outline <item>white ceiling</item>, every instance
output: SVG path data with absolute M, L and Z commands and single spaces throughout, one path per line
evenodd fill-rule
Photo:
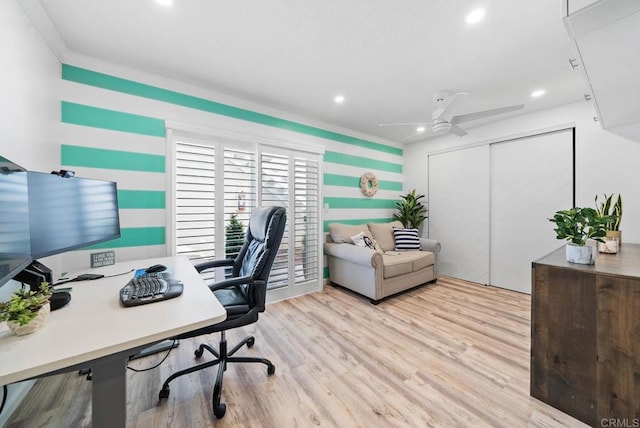
M 571 70 L 568 59 L 571 55 L 569 40 L 563 25 L 561 0 L 227 0 L 175 0 L 170 8 L 161 7 L 153 0 L 22 0 L 41 3 L 69 51 L 194 84 L 318 120 L 394 141 L 401 141 L 413 133 L 413 128 L 381 128 L 377 124 L 387 122 L 428 122 L 435 107 L 431 94 L 444 88 L 468 91 L 470 95 L 458 98 L 454 114 L 524 103 L 525 108 L 516 115 L 580 100 L 586 88 L 579 72 Z M 486 19 L 472 27 L 465 22 L 465 15 L 477 6 L 486 8 Z M 546 96 L 533 100 L 529 95 L 536 88 L 546 88 Z M 346 95 L 345 103 L 337 106 L 332 99 L 339 93 Z M 477 121 L 464 124 L 467 129 L 481 123 Z

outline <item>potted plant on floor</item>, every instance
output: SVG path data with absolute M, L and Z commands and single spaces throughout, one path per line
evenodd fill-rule
M 20 336 L 32 333 L 44 325 L 48 318 L 50 311 L 50 304 L 49 300 L 53 292 L 47 282 L 42 282 L 39 290 L 33 291 L 29 291 L 22 289 L 13 294 L 10 300 L 7 302 L 0 303 L 0 321 L 7 321 L 8 326 L 16 335 Z
M 616 238 L 618 241 L 618 245 L 621 245 L 621 235 L 620 226 L 623 206 L 621 196 L 619 193 L 615 203 L 613 203 L 614 195 L 613 193 L 608 196 L 604 193 L 604 201 L 598 205 L 598 197 L 596 194 L 595 201 L 596 209 L 601 217 L 609 217 L 612 219 L 606 225 L 607 232 L 606 236 L 610 238 Z
M 581 208 L 578 207 L 567 210 L 557 211 L 554 216 L 550 221 L 557 225 L 555 230 L 558 239 L 563 239 L 567 241 L 566 250 L 566 260 L 572 263 L 587 264 L 594 264 L 595 260 L 594 249 L 595 247 L 587 245 L 587 240 L 592 239 L 599 242 L 603 242 L 606 235 L 606 224 L 612 220 L 609 216 L 600 216 L 596 210 L 592 208 Z
M 395 203 L 397 212 L 393 214 L 394 219 L 398 220 L 403 224 L 405 228 L 419 228 L 423 221 L 427 218 L 426 213 L 426 208 L 419 200 L 425 197 L 425 195 L 416 193 L 415 189 L 405 195 L 401 195 L 402 200 Z

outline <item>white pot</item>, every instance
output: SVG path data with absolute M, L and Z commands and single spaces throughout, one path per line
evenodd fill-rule
M 572 244 L 566 244 L 566 258 L 568 262 L 573 263 L 590 265 L 595 263 L 595 247 L 586 245 L 584 246 L 579 246 Z
M 21 336 L 33 333 L 44 325 L 48 319 L 50 312 L 50 304 L 49 302 L 42 306 L 39 310 L 35 318 L 31 320 L 28 324 L 20 326 L 17 322 L 11 321 L 7 321 L 7 324 L 10 330 L 14 332 L 17 336 Z

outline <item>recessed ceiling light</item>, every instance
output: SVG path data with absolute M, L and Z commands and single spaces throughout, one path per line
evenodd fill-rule
M 536 98 L 540 97 L 545 94 L 546 91 L 543 89 L 539 89 L 537 90 L 536 90 L 531 93 L 531 97 Z
M 336 95 L 334 99 L 335 103 L 340 104 L 341 104 L 345 101 L 345 97 L 342 95 Z
M 427 129 L 423 126 L 420 126 L 416 128 L 416 132 L 421 133 L 425 131 Z
M 173 4 L 173 0 L 156 0 L 157 3 L 162 6 L 168 7 L 172 5 Z
M 486 13 L 484 9 L 479 8 L 474 10 L 467 14 L 465 19 L 468 24 L 474 24 L 479 22 L 483 20 L 485 16 L 485 12 Z

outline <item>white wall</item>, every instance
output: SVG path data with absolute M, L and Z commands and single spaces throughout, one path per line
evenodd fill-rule
M 438 150 L 506 137 L 527 132 L 534 133 L 539 130 L 565 124 L 574 123 L 576 128 L 576 205 L 594 207 L 594 196 L 606 193 L 621 193 L 623 197 L 624 211 L 621 227 L 623 234 L 623 242 L 640 242 L 640 194 L 637 189 L 640 178 L 640 142 L 632 141 L 602 129 L 593 119 L 595 115 L 592 105 L 586 102 L 577 102 L 555 108 L 523 115 L 468 130 L 469 134 L 462 138 L 450 135 L 408 145 L 404 148 L 404 189 L 416 188 L 421 193 L 427 193 L 427 153 Z
M 2 61 L 0 67 L 0 155 L 28 169 L 39 170 L 50 170 L 60 168 L 59 143 L 59 127 L 60 107 L 58 90 L 60 65 L 16 1 L 0 1 L 0 57 Z M 9 385 L 7 402 L 4 410 L 0 417 L 0 426 L 3 426 L 33 381 Z M 17 289 L 18 283 L 10 282 L 0 289 L 0 300 L 4 301 Z

